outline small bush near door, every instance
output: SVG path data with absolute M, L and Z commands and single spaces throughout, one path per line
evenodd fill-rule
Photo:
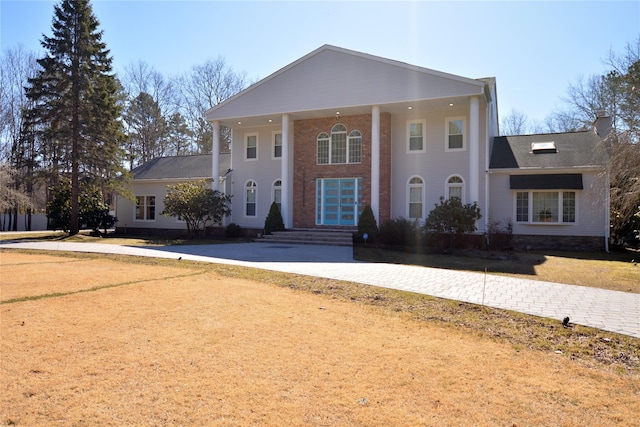
M 378 226 L 371 207 L 368 204 L 363 210 L 358 220 L 358 240 L 364 240 L 364 234 L 367 233 L 367 242 L 377 242 L 379 233 Z
M 268 235 L 275 231 L 281 231 L 285 230 L 283 219 L 280 211 L 276 203 L 277 202 L 272 202 L 268 215 L 265 221 L 264 230 L 264 234 Z

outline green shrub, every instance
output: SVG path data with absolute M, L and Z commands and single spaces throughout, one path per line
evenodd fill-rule
M 275 231 L 281 231 L 285 230 L 285 228 L 282 216 L 280 210 L 277 205 L 276 202 L 272 202 L 269 212 L 265 221 L 264 230 L 264 234 L 266 235 L 270 234 Z
M 456 197 L 449 199 L 440 196 L 440 205 L 436 204 L 434 209 L 430 213 L 425 221 L 424 228 L 426 233 L 438 236 L 447 235 L 449 238 L 451 248 L 454 246 L 456 238 L 466 233 L 471 233 L 476 231 L 476 222 L 482 218 L 477 202 L 470 204 L 463 205 L 460 199 Z
M 416 247 L 422 240 L 423 234 L 418 220 L 412 220 L 404 218 L 395 218 L 384 223 L 380 228 L 380 239 L 383 244 L 393 246 Z
M 235 223 L 229 223 L 225 229 L 225 236 L 228 238 L 237 238 L 242 237 L 245 235 L 241 226 Z
M 376 242 L 379 234 L 378 226 L 371 207 L 368 204 L 363 210 L 359 218 L 358 223 L 358 238 L 364 239 L 364 234 L 367 233 L 368 237 L 367 241 Z

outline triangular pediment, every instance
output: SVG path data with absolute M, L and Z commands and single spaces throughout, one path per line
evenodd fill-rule
M 208 120 L 222 120 L 235 118 L 369 105 L 380 105 L 422 100 L 439 99 L 482 94 L 485 86 L 484 81 L 470 79 L 336 47 L 325 45 L 253 85 L 205 113 Z

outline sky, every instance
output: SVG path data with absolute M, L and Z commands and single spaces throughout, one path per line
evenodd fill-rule
M 628 44 L 640 38 L 640 1 L 569 1 L 565 2 L 517 1 L 490 2 L 486 1 L 262 1 L 92 0 L 93 10 L 104 33 L 103 38 L 111 52 L 115 71 L 120 73 L 130 64 L 143 61 L 168 77 L 185 73 L 193 66 L 221 57 L 236 71 L 245 74 L 249 82 L 258 81 L 325 44 L 329 44 L 418 66 L 471 78 L 493 77 L 497 78 L 498 108 L 501 119 L 512 110 L 522 111 L 531 122 L 541 122 L 553 111 L 562 107 L 569 84 L 607 70 L 605 62 L 610 52 L 623 53 Z M 0 0 L 0 47 L 2 51 L 19 45 L 43 57 L 44 52 L 40 45 L 43 35 L 50 36 L 54 5 L 61 1 L 28 0 L 14 1 Z

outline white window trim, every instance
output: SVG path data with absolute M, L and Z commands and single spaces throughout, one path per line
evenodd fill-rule
M 406 183 L 406 217 L 411 220 L 417 219 L 422 220 L 425 218 L 425 204 L 426 190 L 426 186 L 424 178 L 418 175 L 414 175 L 409 177 Z M 420 184 L 421 188 L 422 186 L 421 197 L 422 210 L 420 218 L 412 218 L 410 215 L 410 206 L 411 202 L 410 197 L 410 188 L 418 187 L 419 185 L 410 183 L 413 178 L 418 178 L 422 180 L 422 184 Z
M 513 207 L 514 205 L 513 218 L 516 218 L 515 224 L 539 226 L 574 226 L 578 225 L 579 215 L 579 191 L 575 189 L 562 189 L 558 190 L 514 190 L 513 195 Z M 558 221 L 552 222 L 541 222 L 533 221 L 533 192 L 548 193 L 558 193 Z M 575 222 L 566 222 L 562 221 L 563 213 L 563 192 L 572 192 L 575 196 Z M 528 195 L 528 221 L 517 221 L 517 193 L 522 193 L 527 191 Z
M 277 131 L 273 131 L 272 134 L 272 139 L 271 154 L 272 160 L 280 160 L 282 157 L 282 136 L 283 132 L 281 130 Z M 275 156 L 276 139 L 276 135 L 279 135 L 277 134 L 281 135 L 281 146 L 280 144 L 281 150 L 281 154 L 279 157 Z
M 445 117 L 445 152 L 461 152 L 467 150 L 467 130 L 466 117 L 462 116 L 456 117 Z M 454 121 L 457 120 L 462 120 L 462 127 L 463 131 L 462 136 L 462 148 L 449 148 L 449 125 L 450 121 Z
M 256 218 L 258 215 L 258 188 L 257 181 L 253 179 L 248 179 L 245 183 L 243 187 L 243 196 L 244 200 L 243 207 L 243 217 L 248 218 Z M 247 215 L 247 202 L 248 204 L 247 189 L 249 188 L 254 188 L 255 198 L 255 215 Z M 247 186 L 252 181 L 255 185 L 251 187 Z
M 356 129 L 347 132 L 347 153 L 346 164 L 361 164 L 363 155 L 363 139 L 362 132 Z M 359 150 L 360 157 L 360 161 L 354 162 L 350 162 L 350 156 L 352 145 L 352 141 L 359 138 L 360 142 L 360 152 Z M 351 135 L 356 132 L 360 135 L 355 137 Z
M 406 124 L 406 153 L 426 153 L 426 120 L 424 119 L 419 120 L 408 120 Z M 422 124 L 422 150 L 412 150 L 410 144 L 410 129 L 411 125 L 417 123 Z
M 463 181 L 460 185 L 462 189 L 462 198 L 461 203 L 465 204 L 466 197 L 466 193 L 465 189 L 466 185 L 465 180 L 462 175 L 458 174 L 453 174 L 449 176 L 448 176 L 445 181 L 445 194 L 447 199 L 450 199 L 450 196 L 449 191 L 451 186 L 456 187 L 459 185 L 450 184 L 449 181 L 451 178 L 456 177 L 460 178 Z
M 137 205 L 137 201 L 134 202 L 133 217 L 133 222 L 146 222 L 150 223 L 152 222 L 156 222 L 156 218 L 158 214 L 158 205 L 157 203 L 158 199 L 155 194 L 136 194 L 134 198 L 140 197 L 144 197 L 144 210 L 143 208 L 144 215 L 144 219 L 137 219 L 136 217 Z M 147 197 L 155 197 L 155 205 L 154 203 L 155 208 L 154 219 L 146 219 L 147 207 Z
M 257 133 L 248 133 L 244 134 L 244 160 L 247 161 L 257 161 L 259 157 L 259 134 Z M 250 136 L 255 136 L 256 140 L 256 157 L 254 158 L 248 158 L 247 155 L 248 144 L 248 140 Z
M 332 126 L 332 130 L 336 125 L 341 125 L 345 127 L 345 137 L 346 151 L 345 162 L 333 162 L 333 151 L 334 147 L 333 136 L 333 132 L 320 132 L 316 137 L 316 165 L 320 166 L 333 165 L 362 164 L 362 159 L 364 155 L 364 147 L 363 134 L 360 130 L 356 129 L 349 130 L 343 123 L 337 123 Z M 360 135 L 359 137 L 361 146 L 360 149 L 360 162 L 350 162 L 350 156 L 351 140 L 356 138 L 350 136 L 353 131 L 357 131 Z M 328 163 L 320 163 L 318 155 L 318 142 L 320 134 L 328 134 Z
M 323 165 L 330 165 L 331 163 L 331 139 L 330 135 L 325 132 L 320 132 L 316 137 L 316 165 L 322 166 Z M 329 138 L 322 138 L 323 140 L 327 140 L 328 144 L 328 158 L 326 163 L 320 163 L 320 158 L 318 154 L 318 146 L 320 138 L 320 135 L 324 135 L 322 134 L 327 134 Z

